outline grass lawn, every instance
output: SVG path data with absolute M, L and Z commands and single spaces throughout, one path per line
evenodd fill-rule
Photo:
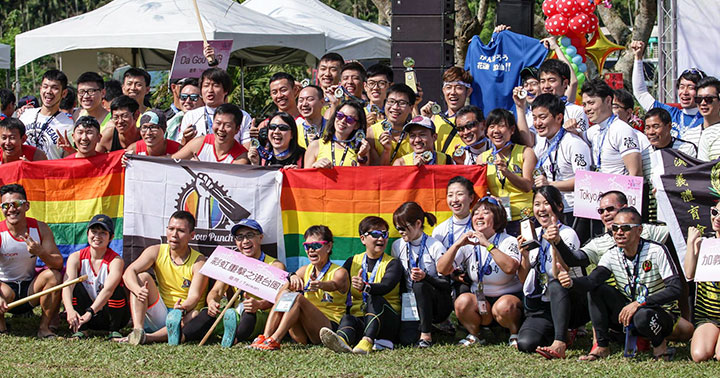
M 427 350 L 408 348 L 374 353 L 368 356 L 338 355 L 323 347 L 306 347 L 286 342 L 280 352 L 263 352 L 246 349 L 242 343 L 230 349 L 221 348 L 217 339 L 203 348 L 193 344 L 171 347 L 165 344 L 145 345 L 137 347 L 106 341 L 100 336 L 81 341 L 65 339 L 39 340 L 34 337 L 38 317 L 8 319 L 14 334 L 1 336 L 0 375 L 4 377 L 25 376 L 179 376 L 330 376 L 419 377 L 490 376 L 513 377 L 541 376 L 584 377 L 594 376 L 693 377 L 720 377 L 720 362 L 696 364 L 690 361 L 688 347 L 684 344 L 677 344 L 678 353 L 674 362 L 654 362 L 647 353 L 633 360 L 623 359 L 620 345 L 611 345 L 616 352 L 606 360 L 590 363 L 580 362 L 576 359 L 590 348 L 589 336 L 580 339 L 570 351 L 567 360 L 547 361 L 538 355 L 528 355 L 517 352 L 499 340 L 486 346 L 467 348 L 455 346 L 451 336 L 442 337 L 439 344 Z M 61 330 L 60 336 L 69 336 L 69 331 Z

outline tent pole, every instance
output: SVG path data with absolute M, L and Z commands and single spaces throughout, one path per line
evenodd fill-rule
M 245 109 L 245 100 L 244 79 L 244 62 L 241 58 L 240 64 L 240 68 L 241 88 L 241 101 L 242 109 Z

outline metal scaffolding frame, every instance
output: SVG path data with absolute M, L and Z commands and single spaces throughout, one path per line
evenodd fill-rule
M 677 68 L 677 0 L 657 0 L 658 30 L 658 66 L 656 71 L 657 89 L 657 100 L 662 103 L 675 102 L 677 97 L 677 89 L 675 85 L 675 81 L 678 75 Z

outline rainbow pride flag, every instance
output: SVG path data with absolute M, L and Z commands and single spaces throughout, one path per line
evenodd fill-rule
M 392 225 L 392 213 L 405 201 L 417 201 L 426 212 L 434 213 L 440 222 L 450 217 L 451 212 L 446 202 L 446 184 L 452 177 L 460 175 L 474 182 L 476 193 L 482 195 L 486 192 L 487 186 L 484 166 L 469 166 L 353 167 L 342 167 L 327 169 L 284 170 L 281 204 L 285 244 L 286 264 L 290 272 L 309 262 L 302 246 L 304 231 L 311 226 L 320 224 L 328 226 L 334 234 L 334 245 L 331 257 L 334 263 L 341 264 L 349 257 L 365 250 L 359 239 L 358 225 L 365 216 L 374 215 L 384 218 L 391 226 L 390 237 L 386 252 L 389 253 L 391 243 L 400 236 Z M 432 228 L 426 225 L 426 231 L 429 235 Z
M 124 151 L 118 151 L 108 154 L 103 154 L 87 159 L 67 159 L 32 162 L 21 161 L 0 165 L 0 185 L 16 183 L 22 185 L 26 190 L 30 206 L 27 216 L 35 218 L 48 224 L 53 232 L 56 243 L 64 258 L 87 245 L 87 224 L 94 215 L 104 213 L 113 219 L 115 227 L 114 237 L 109 247 L 122 255 L 124 171 L 120 164 Z

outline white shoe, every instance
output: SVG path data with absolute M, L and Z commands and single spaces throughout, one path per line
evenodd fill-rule
M 338 335 L 329 328 L 323 327 L 320 331 L 320 338 L 323 344 L 328 348 L 338 353 L 351 353 L 354 351 L 352 349 L 343 338 Z

